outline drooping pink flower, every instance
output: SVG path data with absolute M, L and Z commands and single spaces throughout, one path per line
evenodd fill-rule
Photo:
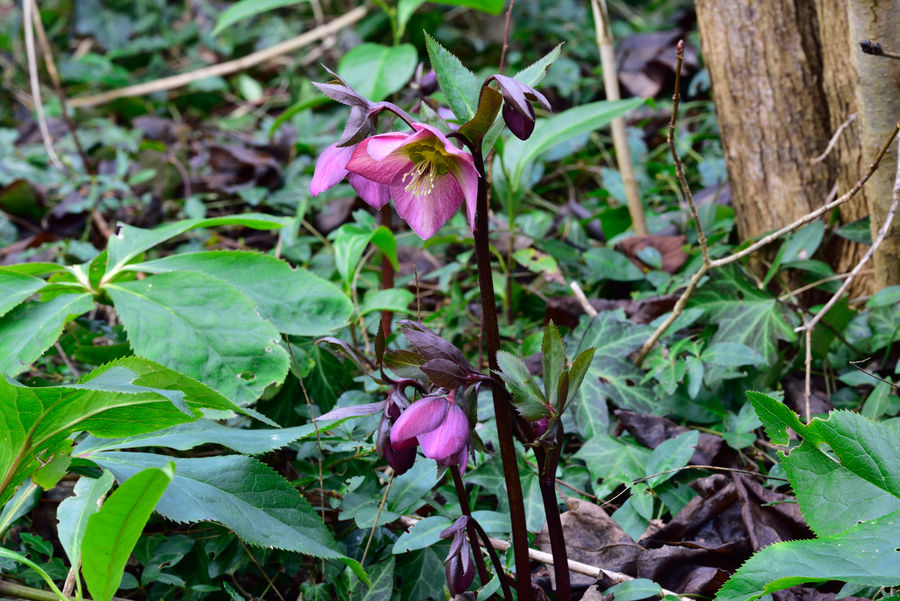
M 325 149 L 317 160 L 313 177 L 310 184 L 310 192 L 314 197 L 337 184 L 346 177 L 359 196 L 365 199 L 367 203 L 377 209 L 385 205 L 390 199 L 389 187 L 369 180 L 355 173 L 351 173 L 345 168 L 357 145 L 341 146 L 333 143 Z
M 411 404 L 392 425 L 390 435 L 391 445 L 395 451 L 412 448 L 420 444 L 426 457 L 433 459 L 443 465 L 458 465 L 461 471 L 465 471 L 468 459 L 469 423 L 465 413 L 455 402 L 454 391 L 445 396 L 433 396 L 425 397 Z
M 470 226 L 474 229 L 475 209 L 479 176 L 471 154 L 453 145 L 438 129 L 426 124 L 414 123 L 415 133 L 388 133 L 369 137 L 358 144 L 346 166 L 346 170 L 365 179 L 388 187 L 398 213 L 422 239 L 426 239 L 434 235 L 465 201 Z M 372 206 L 378 206 L 379 198 L 365 195 L 358 189 L 362 198 Z

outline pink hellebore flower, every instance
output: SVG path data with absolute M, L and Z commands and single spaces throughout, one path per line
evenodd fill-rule
M 310 192 L 314 197 L 337 184 L 346 177 L 353 188 L 367 203 L 377 209 L 385 205 L 390 199 L 390 192 L 389 187 L 369 180 L 357 174 L 348 172 L 346 166 L 358 145 L 342 146 L 333 143 L 325 149 L 317 160 L 313 177 L 310 184 Z
M 479 176 L 471 154 L 456 147 L 437 129 L 427 124 L 413 123 L 414 133 L 388 133 L 369 137 L 358 144 L 346 166 L 351 178 L 355 175 L 368 181 L 389 187 L 398 213 L 422 239 L 426 239 L 434 235 L 465 201 L 470 227 L 474 227 L 478 180 Z M 364 194 L 362 190 L 357 189 L 363 199 L 372 206 L 378 208 L 384 204 L 380 199 Z
M 466 469 L 468 457 L 469 423 L 465 413 L 455 402 L 453 391 L 446 396 L 429 396 L 412 403 L 393 424 L 390 434 L 391 445 L 394 451 L 412 448 L 420 444 L 426 457 L 433 459 L 443 465 L 458 465 L 462 473 Z

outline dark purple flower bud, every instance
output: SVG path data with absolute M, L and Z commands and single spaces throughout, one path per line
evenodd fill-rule
M 475 370 L 471 365 L 460 350 L 450 343 L 422 324 L 409 320 L 399 322 L 404 331 L 404 335 L 413 347 L 428 361 L 435 359 L 446 359 L 459 365 L 467 371 L 474 374 Z
M 399 450 L 395 450 L 390 443 L 384 446 L 384 457 L 389 466 L 392 468 L 397 476 L 402 475 L 412 467 L 416 458 L 416 451 L 415 447 Z
M 543 94 L 531 87 L 507 76 L 497 74 L 490 77 L 485 81 L 485 86 L 492 80 L 498 82 L 504 101 L 502 112 L 506 124 L 513 133 L 522 140 L 527 139 L 533 131 L 535 123 L 535 114 L 531 103 L 538 102 L 548 110 L 552 109 L 550 103 Z
M 455 596 L 465 591 L 471 584 L 474 578 L 475 570 L 473 558 L 466 537 L 467 516 L 461 516 L 449 527 L 440 533 L 440 538 L 452 538 L 450 550 L 445 561 L 445 573 L 451 595 Z
M 432 69 L 422 77 L 419 83 L 420 88 L 423 95 L 429 95 L 435 92 L 439 88 L 435 71 Z
M 541 436 L 547 431 L 548 427 L 548 418 L 542 418 L 531 423 L 534 429 L 535 436 Z

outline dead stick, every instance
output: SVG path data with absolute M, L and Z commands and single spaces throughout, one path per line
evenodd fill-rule
M 266 49 L 258 51 L 237 59 L 188 72 L 91 96 L 71 99 L 70 104 L 74 107 L 88 107 L 100 105 L 117 99 L 138 96 L 182 87 L 195 81 L 209 77 L 226 75 L 249 68 L 283 54 L 288 53 L 330 36 L 362 19 L 369 12 L 366 7 L 360 6 L 327 24 Z

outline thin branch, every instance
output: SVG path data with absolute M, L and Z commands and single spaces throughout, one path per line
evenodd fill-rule
M 88 158 L 80 142 L 75 124 L 68 111 L 68 102 L 62 88 L 61 81 L 53 58 L 52 51 L 45 32 L 37 5 L 35 0 L 26 0 L 31 6 L 34 15 L 33 22 L 38 41 L 42 51 L 46 69 L 57 97 L 60 102 L 63 118 L 70 132 L 76 149 L 82 161 L 83 169 L 89 170 Z
M 71 100 L 71 107 L 88 107 L 100 105 L 117 99 L 143 95 L 170 90 L 185 86 L 195 81 L 209 77 L 226 75 L 246 69 L 281 55 L 291 52 L 333 35 L 342 29 L 356 23 L 368 13 L 368 7 L 360 6 L 326 24 L 304 33 L 296 37 L 263 50 L 258 51 L 237 59 L 188 72 L 91 96 L 75 98 Z
M 52 145 L 52 139 L 48 128 L 41 98 L 34 38 L 33 13 L 33 3 L 26 0 L 23 4 L 23 20 L 26 48 L 27 60 L 32 98 L 39 129 L 46 152 L 52 165 L 58 169 L 64 169 L 64 166 Z
M 883 56 L 889 58 L 900 60 L 900 54 L 892 52 L 885 51 L 879 43 L 876 43 L 869 40 L 865 40 L 859 44 L 864 53 L 876 56 Z
M 505 22 L 503 42 L 501 52 L 498 68 L 498 73 L 502 74 L 505 64 L 505 60 L 508 48 L 509 38 L 511 26 L 511 16 L 515 1 L 516 0 L 509 0 L 509 2 L 506 13 Z
M 864 359 L 866 360 L 854 361 L 849 362 L 854 368 L 863 373 L 879 381 L 887 384 L 895 389 L 900 389 L 900 387 L 889 380 L 882 378 L 876 374 L 870 371 L 858 366 L 857 364 L 868 360 L 870 359 Z
M 813 329 L 825 315 L 841 298 L 855 278 L 862 270 L 865 265 L 872 257 L 877 249 L 885 239 L 891 226 L 900 201 L 900 153 L 898 153 L 898 165 L 892 192 L 892 201 L 884 221 L 875 238 L 866 253 L 849 274 L 840 288 L 829 300 L 824 307 L 795 331 L 806 333 L 806 350 L 805 401 L 806 419 L 809 420 L 810 414 L 811 382 L 811 335 Z M 895 134 L 900 126 L 899 120 L 894 130 Z
M 611 121 L 611 128 L 618 165 L 626 195 L 628 208 L 635 232 L 639 235 L 648 235 L 648 229 L 634 171 L 630 150 L 627 143 L 627 137 L 624 117 L 619 116 Z M 596 40 L 600 56 L 606 95 L 608 100 L 617 100 L 621 98 L 616 67 L 614 46 L 610 28 L 606 0 L 591 0 L 595 28 Z
M 597 567 L 573 560 L 568 560 L 567 563 L 570 571 L 597 578 L 605 576 L 617 584 L 623 582 L 634 580 L 635 578 L 627 574 Z M 550 566 L 554 566 L 553 555 L 528 547 L 528 554 L 530 559 Z M 490 545 L 495 549 L 505 553 L 512 545 L 507 541 L 489 537 Z M 406 528 L 410 528 L 421 519 L 408 516 L 401 516 L 400 521 Z M 676 593 L 663 589 L 663 594 L 672 595 L 682 601 L 694 601 L 688 598 L 680 596 Z
M 852 113 L 839 127 L 834 134 L 824 150 L 820 155 L 810 159 L 811 165 L 815 165 L 823 161 L 835 147 L 843 131 L 851 124 L 857 120 L 857 113 Z
M 59 601 L 58 597 L 52 592 L 26 586 L 4 580 L 0 580 L 0 596 L 9 597 L 31 601 Z M 112 596 L 111 601 L 130 601 L 126 599 Z M 83 601 L 92 601 L 88 598 L 84 598 Z
M 569 286 L 585 313 L 592 317 L 596 316 L 598 313 L 591 304 L 577 281 L 572 281 Z

